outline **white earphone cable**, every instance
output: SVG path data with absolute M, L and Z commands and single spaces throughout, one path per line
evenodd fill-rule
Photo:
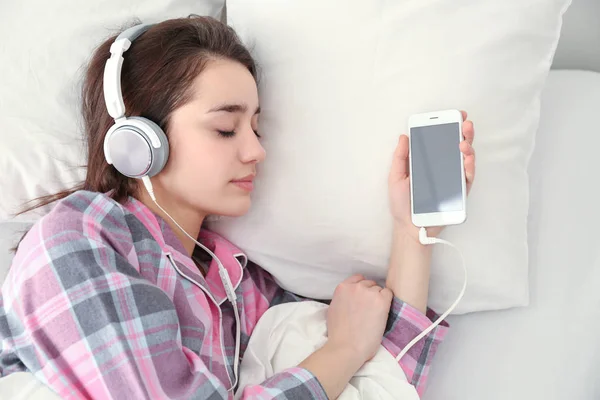
M 170 219 L 181 231 L 197 245 L 207 252 L 217 263 L 219 268 L 219 275 L 224 286 L 227 297 L 232 304 L 236 321 L 236 336 L 235 357 L 233 361 L 234 375 L 235 380 L 232 386 L 228 391 L 233 391 L 237 385 L 238 381 L 238 374 L 240 346 L 241 326 L 236 297 L 233 285 L 226 270 L 217 256 L 209 249 L 186 232 L 168 212 L 158 204 L 153 189 L 149 176 L 143 176 L 142 181 L 148 193 L 152 200 L 161 211 L 170 218 Z
M 464 274 L 464 282 L 460 293 L 458 297 L 448 310 L 444 313 L 424 331 L 416 337 L 407 345 L 404 348 L 396 358 L 397 362 L 420 340 L 443 321 L 455 308 L 459 303 L 464 295 L 467 285 L 467 273 L 466 264 L 462 252 L 453 244 L 443 239 L 428 237 L 426 229 L 427 228 L 421 227 L 419 233 L 419 239 L 422 245 L 426 245 L 437 244 L 435 243 L 445 244 L 455 249 L 459 253 L 462 263 Z
M 159 205 L 157 201 L 149 178 L 146 175 L 142 180 L 147 191 L 153 201 L 161 211 L 167 215 L 176 226 L 188 237 L 195 243 L 207 252 L 217 263 L 219 267 L 219 274 L 223 283 L 227 296 L 233 306 L 236 320 L 236 343 L 234 363 L 234 375 L 235 379 L 233 385 L 228 391 L 234 390 L 237 384 L 238 378 L 238 370 L 240 346 L 240 321 L 234 289 L 229 277 L 224 267 L 218 257 L 210 250 L 188 234 L 170 215 L 170 214 Z M 419 240 L 424 245 L 439 244 L 445 244 L 457 250 L 461 258 L 464 274 L 464 282 L 460 294 L 453 304 L 430 326 L 406 345 L 396 358 L 397 362 L 420 340 L 424 337 L 443 321 L 455 308 L 458 305 L 465 293 L 467 284 L 467 271 L 463 253 L 453 244 L 443 239 L 427 237 L 426 229 L 422 227 L 419 232 Z

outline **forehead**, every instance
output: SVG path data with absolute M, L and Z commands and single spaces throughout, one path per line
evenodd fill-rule
M 246 104 L 252 109 L 258 108 L 258 93 L 256 83 L 250 71 L 240 63 L 229 60 L 215 60 L 209 62 L 203 71 L 193 82 L 194 88 L 194 101 L 207 108 L 211 108 L 218 104 L 229 103 L 242 104 Z

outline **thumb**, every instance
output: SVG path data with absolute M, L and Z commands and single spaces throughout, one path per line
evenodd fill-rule
M 389 183 L 401 181 L 408 178 L 409 143 L 408 136 L 403 134 L 400 137 L 396 148 L 393 157 L 389 178 Z

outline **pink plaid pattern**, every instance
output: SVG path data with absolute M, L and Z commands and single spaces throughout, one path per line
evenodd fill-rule
M 233 399 L 231 388 L 233 376 L 235 320 L 232 305 L 228 302 L 215 265 L 210 265 L 206 277 L 202 276 L 169 226 L 140 202 L 132 198 L 122 206 L 105 194 L 80 191 L 59 202 L 50 213 L 35 224 L 21 244 L 0 294 L 0 377 L 19 371 L 30 371 L 64 399 Z M 225 267 L 236 289 L 241 320 L 242 356 L 256 323 L 268 308 L 277 304 L 304 299 L 280 288 L 268 273 L 248 260 L 240 250 L 216 234 L 203 230 L 198 238 L 215 252 Z M 326 394 L 314 375 L 302 368 L 291 368 L 273 376 L 259 385 L 241 388 L 244 399 L 327 399 Z M 430 324 L 432 315 L 425 316 L 398 299 L 394 299 L 383 343 L 393 355 Z M 448 328 L 445 324 L 433 331 L 400 361 L 409 379 L 422 394 L 433 355 Z M 172 258 L 178 269 L 173 268 L 168 258 Z

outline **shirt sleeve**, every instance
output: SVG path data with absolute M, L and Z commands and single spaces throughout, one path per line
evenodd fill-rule
M 392 303 L 382 343 L 385 348 L 395 357 L 416 337 L 429 327 L 439 316 L 429 308 L 426 315 L 394 296 Z M 426 386 L 428 375 L 432 361 L 439 345 L 443 340 L 449 328 L 447 322 L 443 321 L 416 343 L 403 357 L 399 362 L 409 382 L 416 387 L 418 394 L 422 396 Z
M 13 267 L 21 270 L 13 274 L 11 293 L 5 297 L 4 306 L 13 336 L 11 347 L 18 347 L 19 358 L 38 378 L 64 399 L 230 399 L 228 388 L 209 369 L 198 354 L 182 345 L 178 314 L 172 301 L 164 291 L 139 275 L 126 256 L 114 248 L 123 248 L 128 230 L 97 231 L 93 221 L 70 222 L 43 234 L 44 238 Z M 315 377 L 306 369 L 292 368 L 275 375 L 261 384 L 246 387 L 241 399 L 289 400 L 309 398 L 326 399 L 325 392 Z M 43 227 L 29 233 L 30 242 L 21 244 L 26 248 L 37 243 L 32 239 L 42 233 Z M 112 215 L 109 222 L 119 225 L 125 222 Z

